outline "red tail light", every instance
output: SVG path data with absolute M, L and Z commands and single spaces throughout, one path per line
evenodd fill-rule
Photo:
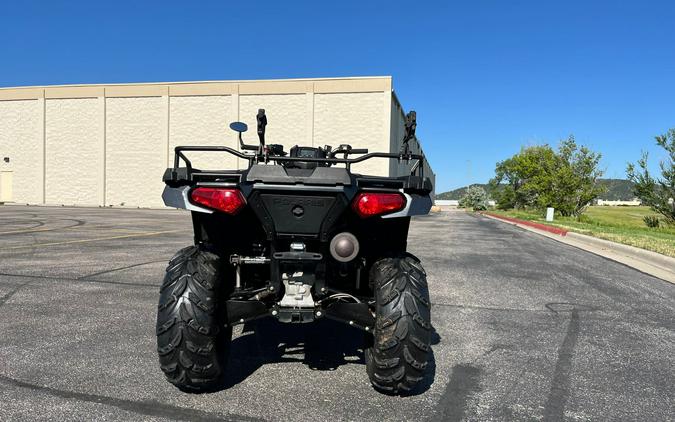
M 245 206 L 246 202 L 242 194 L 238 189 L 222 188 L 198 187 L 191 192 L 191 199 L 193 203 L 233 215 L 237 213 Z
M 406 204 L 406 199 L 402 194 L 397 193 L 362 192 L 356 196 L 352 203 L 352 207 L 357 214 L 363 218 L 375 216 L 394 212 L 403 209 Z

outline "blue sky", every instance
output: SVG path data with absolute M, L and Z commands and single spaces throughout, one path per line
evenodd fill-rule
M 653 136 L 675 126 L 675 1 L 521 2 L 517 1 L 427 2 L 328 2 L 260 1 L 256 2 L 44 1 L 5 1 L 0 4 L 0 86 L 83 83 L 393 75 L 395 90 L 405 108 L 418 111 L 418 135 L 437 175 L 437 192 L 471 183 L 487 181 L 493 174 L 495 163 L 517 152 L 524 144 L 553 143 L 574 133 L 578 142 L 602 153 L 606 177 L 624 177 L 626 161 L 637 159 L 642 149 L 650 151 L 654 162 L 665 155 L 654 146 Z

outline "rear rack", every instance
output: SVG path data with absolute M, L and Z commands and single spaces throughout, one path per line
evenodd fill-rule
M 185 174 L 180 175 L 191 182 L 195 173 L 191 162 L 183 152 L 195 151 L 208 152 L 225 152 L 249 161 L 249 168 L 259 162 L 267 162 L 271 161 L 278 162 L 311 162 L 337 164 L 345 164 L 348 172 L 352 164 L 360 163 L 373 158 L 385 158 L 408 162 L 412 160 L 416 160 L 411 169 L 410 175 L 419 177 L 424 181 L 424 155 L 408 153 L 383 153 L 379 152 L 369 153 L 353 159 L 347 158 L 338 158 L 290 157 L 272 156 L 264 154 L 246 154 L 229 147 L 221 146 L 175 146 L 174 166 L 171 170 L 171 179 L 178 179 L 180 160 L 185 163 Z M 232 175 L 232 170 L 226 171 L 208 171 L 208 175 Z

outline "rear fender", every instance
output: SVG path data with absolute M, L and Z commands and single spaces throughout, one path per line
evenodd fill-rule
M 406 205 L 404 209 L 400 211 L 382 216 L 383 219 L 402 217 L 406 217 L 418 215 L 427 215 L 430 211 L 432 205 L 432 201 L 429 195 L 425 195 L 402 193 L 406 198 Z
M 189 201 L 189 196 L 190 186 L 171 187 L 166 185 L 162 194 L 162 198 L 166 206 L 170 207 L 211 214 L 213 213 L 213 211 L 193 204 Z

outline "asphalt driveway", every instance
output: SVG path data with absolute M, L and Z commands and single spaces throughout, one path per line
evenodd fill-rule
M 163 210 L 102 209 L 0 206 L 0 420 L 307 420 L 675 420 L 675 286 L 617 263 L 498 222 L 460 212 L 436 214 L 413 220 L 409 249 L 421 258 L 428 274 L 433 305 L 434 360 L 422 388 L 410 397 L 388 397 L 373 391 L 366 377 L 360 331 L 327 321 L 309 326 L 284 325 L 264 320 L 235 330 L 227 389 L 211 394 L 185 395 L 163 380 L 156 357 L 154 331 L 156 304 L 165 264 L 175 251 L 191 242 L 190 217 L 186 212 Z

